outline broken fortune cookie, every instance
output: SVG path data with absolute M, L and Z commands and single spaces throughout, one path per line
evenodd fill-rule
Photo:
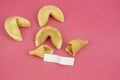
M 74 39 L 76 40 L 71 40 L 68 44 L 68 45 L 65 49 L 70 55 L 75 56 L 78 51 L 86 45 L 88 44 L 88 41 L 86 40 Z
M 44 57 L 44 54 L 53 54 L 53 50 L 50 46 L 46 45 L 43 45 L 39 46 L 39 47 L 35 49 L 30 51 L 29 54 L 32 55 L 42 58 Z

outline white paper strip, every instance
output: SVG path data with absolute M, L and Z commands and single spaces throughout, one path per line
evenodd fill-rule
M 44 61 L 48 62 L 52 62 L 60 64 L 65 65 L 73 66 L 74 64 L 74 58 L 69 57 L 65 57 L 51 54 L 44 54 Z

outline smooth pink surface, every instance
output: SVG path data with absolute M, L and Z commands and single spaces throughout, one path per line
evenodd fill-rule
M 120 1 L 118 0 L 0 0 L 0 80 L 120 80 Z M 75 65 L 72 67 L 68 66 L 64 66 L 52 63 L 43 62 L 43 60 L 37 57 L 31 56 L 27 53 L 31 50 L 36 48 L 34 43 L 34 39 L 36 34 L 40 28 L 37 21 L 37 13 L 40 8 L 46 5 L 55 5 L 61 8 L 64 14 L 65 18 L 65 22 L 63 23 L 58 22 L 52 18 L 51 17 L 49 21 L 47 24 L 55 27 L 59 29 L 63 36 L 63 45 L 61 50 L 56 50 L 48 40 L 45 44 L 48 44 L 55 49 L 55 54 L 65 56 L 69 56 L 64 50 L 64 49 L 67 45 L 68 41 L 78 38 L 82 39 L 86 39 L 89 40 L 89 44 L 78 53 L 75 57 Z M 30 20 L 32 24 L 30 28 L 23 28 L 21 29 L 24 40 L 25 41 L 19 42 L 17 42 L 8 36 L 8 35 L 5 31 L 4 26 L 4 22 L 6 18 L 11 16 L 15 16 L 16 15 L 21 16 L 26 18 Z

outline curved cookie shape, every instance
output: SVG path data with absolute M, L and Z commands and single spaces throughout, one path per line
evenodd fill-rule
M 35 38 L 35 42 L 36 46 L 39 46 L 46 41 L 47 38 L 50 37 L 53 45 L 58 49 L 60 49 L 62 45 L 62 36 L 58 29 L 55 28 L 50 26 L 47 26 L 39 30 Z
M 53 49 L 47 45 L 42 45 L 36 49 L 29 52 L 30 55 L 39 56 L 37 57 L 43 58 L 45 53 L 48 54 L 53 54 Z
M 49 18 L 49 16 L 52 16 L 53 17 L 60 22 L 64 22 L 64 16 L 61 10 L 57 7 L 52 5 L 47 5 L 49 6 L 44 6 L 39 10 L 38 15 L 38 21 L 40 26 L 44 26 L 47 22 Z
M 75 56 L 76 53 L 82 48 L 89 43 L 88 42 L 87 40 L 74 39 L 76 40 L 71 40 L 68 44 L 68 45 L 65 49 L 70 55 Z
M 22 41 L 23 40 L 22 37 L 21 33 L 19 29 L 19 27 L 29 27 L 30 26 L 30 22 L 26 19 L 22 17 L 16 16 L 14 17 L 10 17 L 6 19 L 5 24 L 5 29 L 9 36 L 16 40 L 17 41 Z

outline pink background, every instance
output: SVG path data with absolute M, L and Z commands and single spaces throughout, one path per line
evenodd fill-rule
M 120 1 L 118 0 L 0 0 L 0 80 L 120 80 Z M 47 44 L 54 48 L 55 54 L 65 56 L 70 56 L 63 49 L 67 46 L 67 42 L 73 39 L 79 38 L 81 39 L 85 39 L 89 40 L 89 44 L 84 48 L 80 51 L 78 53 L 75 57 L 75 64 L 73 67 L 60 65 L 54 63 L 50 63 L 44 62 L 40 58 L 32 56 L 31 57 L 28 53 L 29 51 L 36 48 L 34 43 L 34 39 L 36 34 L 40 28 L 37 21 L 37 13 L 39 9 L 43 6 L 48 4 L 55 5 L 56 5 L 61 8 L 64 14 L 65 18 L 65 22 L 63 23 L 58 22 L 52 18 L 50 18 L 49 23 L 48 21 L 47 25 L 51 25 L 59 29 L 61 32 L 63 36 L 63 45 L 61 50 L 56 50 L 52 45 L 50 41 L 48 41 L 44 44 Z M 26 18 L 30 20 L 32 24 L 30 28 L 23 28 L 21 29 L 24 40 L 25 41 L 19 42 L 17 42 L 8 36 L 8 35 L 5 31 L 4 26 L 4 22 L 6 18 L 11 16 L 15 16 L 16 15 L 21 16 Z

